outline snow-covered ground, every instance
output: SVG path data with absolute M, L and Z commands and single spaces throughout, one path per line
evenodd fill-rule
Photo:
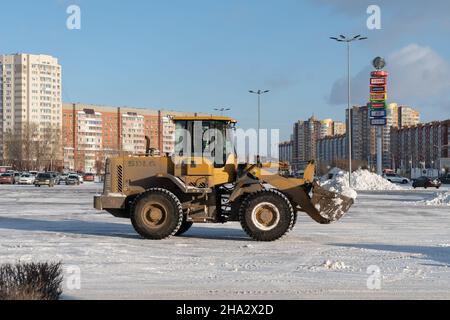
M 70 290 L 65 282 L 64 298 L 69 299 L 219 299 L 317 299 L 381 299 L 450 299 L 450 212 L 447 206 L 420 205 L 419 201 L 427 201 L 436 198 L 436 190 L 359 191 L 355 205 L 346 217 L 333 225 L 320 225 L 301 214 L 296 228 L 286 237 L 274 243 L 259 243 L 250 240 L 236 223 L 221 225 L 196 225 L 184 236 L 156 242 L 142 240 L 136 235 L 129 222 L 92 209 L 92 197 L 102 186 L 97 184 L 87 184 L 82 186 L 58 186 L 52 189 L 23 186 L 0 186 L 0 262 L 61 260 L 67 266 L 77 266 L 81 272 L 81 290 Z M 380 289 L 376 289 L 378 269 L 381 277 Z M 375 273 L 372 277 L 367 273 L 368 269 Z M 67 275 L 66 280 L 77 281 Z

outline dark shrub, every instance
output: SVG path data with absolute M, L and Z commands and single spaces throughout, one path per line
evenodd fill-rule
M 62 287 L 61 285 L 63 280 L 61 263 L 19 263 L 14 265 L 7 264 L 0 266 L 0 300 L 58 300 L 62 292 Z

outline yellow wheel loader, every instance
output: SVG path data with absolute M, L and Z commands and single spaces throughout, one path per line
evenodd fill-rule
M 259 156 L 256 164 L 238 163 L 236 153 L 232 147 L 232 132 L 236 121 L 228 117 L 210 116 L 196 116 L 194 117 L 176 117 L 172 119 L 176 127 L 176 145 L 182 145 L 182 148 L 176 148 L 173 155 L 155 155 L 150 150 L 147 138 L 147 154 L 133 156 L 125 155 L 107 159 L 105 171 L 103 193 L 94 197 L 94 207 L 99 210 L 105 210 L 116 217 L 131 219 L 132 224 L 138 234 L 147 239 L 162 239 L 175 235 L 180 235 L 187 231 L 194 223 L 225 223 L 231 221 L 238 221 L 246 233 L 252 238 L 259 241 L 273 241 L 279 239 L 293 229 L 297 219 L 297 212 L 304 212 L 318 223 L 327 224 L 339 219 L 349 210 L 353 203 L 353 199 L 322 189 L 314 179 L 315 165 L 314 161 L 310 161 L 304 172 L 304 177 L 300 179 L 282 176 L 278 171 L 276 163 L 259 163 Z M 201 136 L 200 146 L 191 143 L 195 136 Z

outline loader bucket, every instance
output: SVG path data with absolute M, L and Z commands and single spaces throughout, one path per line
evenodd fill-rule
M 354 203 L 354 199 L 349 197 L 332 192 L 328 191 L 323 188 L 316 182 L 313 183 L 312 197 L 311 201 L 315 209 L 319 212 L 321 216 L 326 218 L 331 222 L 337 221 L 345 215 L 349 210 Z
M 313 182 L 310 190 L 306 186 L 305 181 L 299 179 L 282 177 L 278 175 L 264 175 L 262 179 L 284 193 L 289 197 L 293 204 L 298 206 L 300 211 L 307 213 L 313 220 L 321 224 L 329 224 L 342 218 L 354 203 L 354 199 L 332 192 L 328 191 L 321 187 L 317 182 Z

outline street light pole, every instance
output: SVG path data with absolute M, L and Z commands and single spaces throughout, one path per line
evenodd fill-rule
M 269 90 L 258 90 L 256 91 L 250 90 L 249 93 L 256 94 L 258 95 L 258 103 L 257 128 L 257 162 L 261 161 L 260 160 L 260 137 L 261 117 L 261 95 L 267 93 L 271 91 Z
M 348 105 L 347 104 L 348 116 L 348 126 L 347 131 L 348 135 L 349 165 L 349 186 L 351 187 L 352 162 L 352 121 L 351 98 L 351 87 L 350 70 L 351 72 L 350 63 L 350 43 L 357 40 L 359 41 L 368 39 L 366 37 L 362 37 L 359 35 L 352 37 L 347 37 L 343 35 L 338 36 L 340 37 L 330 37 L 330 39 L 340 42 L 345 42 L 347 46 L 347 79 L 348 89 L 347 93 L 348 95 L 347 99 Z
M 347 96 L 348 106 L 347 104 L 348 112 L 348 119 L 349 119 L 348 123 L 349 129 L 348 127 L 349 141 L 348 143 L 349 147 L 349 187 L 351 187 L 351 183 L 352 163 L 352 155 L 353 151 L 352 144 L 352 119 L 351 98 L 351 84 L 350 71 L 351 73 L 350 66 L 350 42 L 347 42 L 347 75 L 348 93 L 347 91 L 348 97 Z
M 219 107 L 221 108 L 214 108 L 215 111 L 219 111 L 221 114 L 222 117 L 225 111 L 229 111 L 232 109 L 224 107 Z

